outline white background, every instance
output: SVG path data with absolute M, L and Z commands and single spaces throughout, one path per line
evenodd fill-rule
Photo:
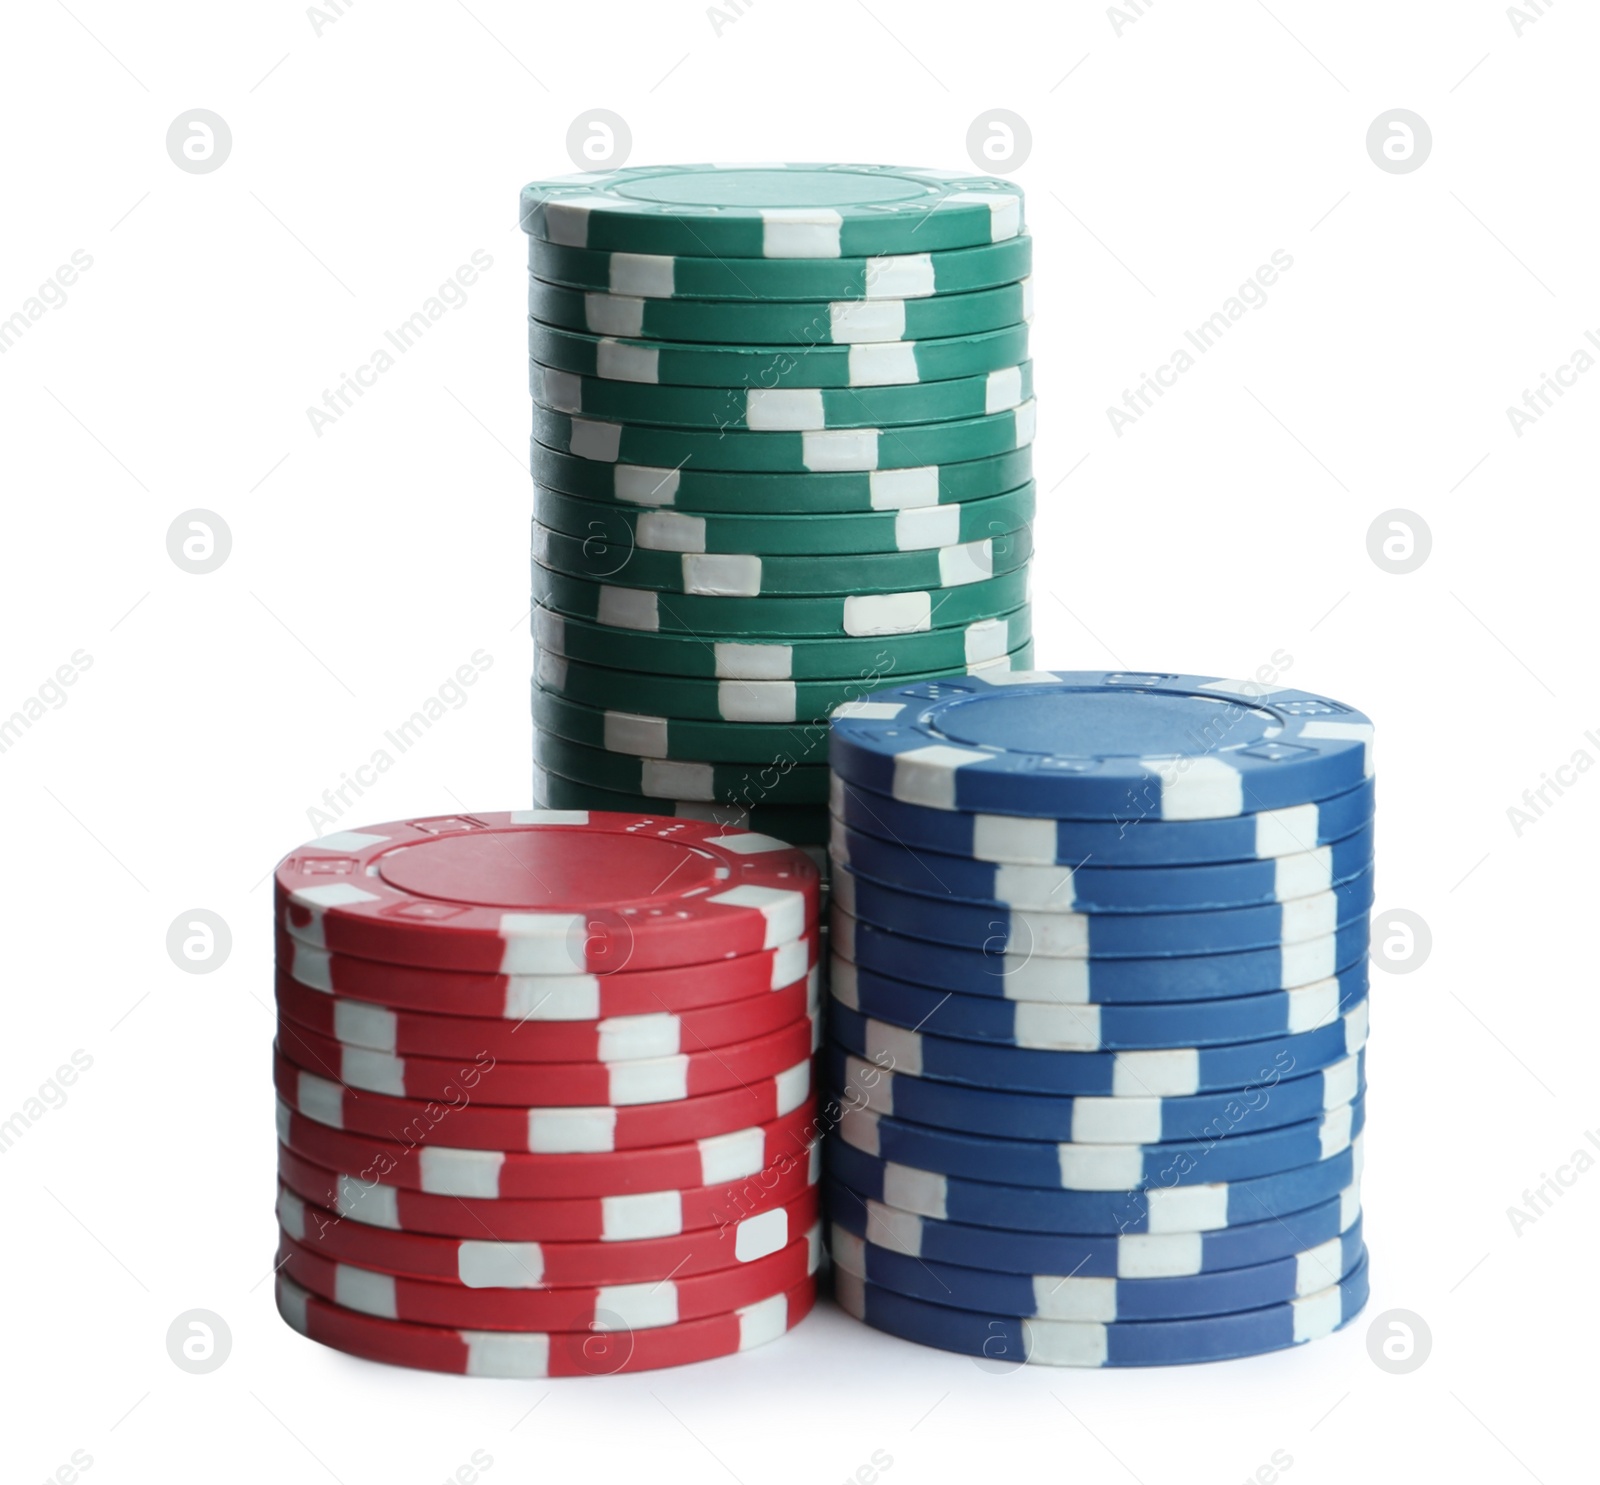
M 5 1151 L 5 1478 L 36 1482 L 85 1449 L 92 1480 L 444 1481 L 479 1448 L 495 1459 L 485 1479 L 840 1482 L 884 1449 L 891 1482 L 1037 1478 L 1092 1482 L 1243 1481 L 1284 1450 L 1289 1481 L 1592 1479 L 1597 1173 L 1517 1234 L 1506 1212 L 1600 1125 L 1592 924 L 1600 782 L 1589 772 L 1518 836 L 1506 810 L 1579 749 L 1600 757 L 1593 643 L 1595 373 L 1518 437 L 1505 412 L 1597 328 L 1593 11 L 1570 2 L 1519 28 L 1498 3 L 1163 2 L 1118 25 L 1098 4 L 757 3 L 718 28 L 699 4 L 358 3 L 318 29 L 298 6 L 21 1 L 6 8 L 0 320 L 81 249 L 94 264 L 0 359 L 7 526 L 0 715 L 9 715 L 80 648 L 93 663 L 0 760 L 6 827 L 7 1034 L 0 1041 L 0 1118 L 24 1104 L 78 1048 L 94 1065 Z M 293 1335 L 273 1312 L 270 867 L 313 828 L 307 812 L 479 648 L 494 661 L 466 698 L 343 816 L 347 823 L 528 802 L 524 279 L 517 188 L 568 169 L 568 125 L 597 106 L 629 121 L 635 162 L 712 159 L 861 159 L 965 168 L 968 125 L 996 106 L 1028 120 L 1033 154 L 1019 171 L 1036 240 L 1039 518 L 1035 587 L 1040 664 L 1248 674 L 1283 647 L 1293 682 L 1365 708 L 1379 725 L 1380 907 L 1420 912 L 1434 934 L 1427 965 L 1375 985 L 1366 1192 L 1375 1297 L 1355 1327 L 1300 1352 L 1175 1372 L 986 1374 L 969 1361 L 887 1339 L 826 1308 L 782 1344 L 685 1371 L 538 1385 L 430 1376 L 354 1362 Z M 1294 258 L 1268 299 L 1120 438 L 1105 412 L 1279 248 Z M 320 438 L 305 413 L 479 248 L 495 260 L 466 301 Z M 196 1306 L 226 1318 L 233 1352 L 218 1372 L 195 1378 L 168 1361 L 166 1327 Z M 232 926 L 232 956 L 209 977 L 180 973 L 164 948 L 169 923 L 202 907 Z M 167 126 L 196 107 L 227 119 L 233 152 L 214 174 L 184 174 L 165 153 Z M 1412 174 L 1380 171 L 1364 147 L 1369 123 L 1400 106 L 1432 126 L 1432 156 Z M 193 506 L 223 515 L 234 547 L 212 575 L 185 573 L 166 554 L 168 525 Z M 1433 1354 L 1407 1377 L 1368 1360 L 1368 1319 L 1396 1307 L 1425 1317 Z M 1425 518 L 1433 554 L 1407 577 L 1368 558 L 1368 525 L 1395 506 Z

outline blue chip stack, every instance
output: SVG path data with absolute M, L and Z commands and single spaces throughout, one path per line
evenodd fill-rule
M 867 1325 L 923 1344 L 1003 1362 L 1106 1366 L 1188 1363 L 1256 1354 L 1312 1340 L 1349 1322 L 1369 1289 L 1359 1201 L 1374 813 L 1370 721 L 1346 705 L 1281 685 L 1170 674 L 1020 672 L 909 684 L 837 709 L 831 728 L 833 897 L 830 1037 L 824 1060 L 838 1118 L 827 1147 L 837 1299 Z

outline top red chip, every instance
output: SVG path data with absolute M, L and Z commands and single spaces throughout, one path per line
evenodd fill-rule
M 798 939 L 817 919 L 819 876 L 805 852 L 770 837 L 685 818 L 564 810 L 528 810 L 410 820 L 331 834 L 298 848 L 276 868 L 279 921 L 303 941 L 334 952 L 401 964 L 498 974 L 599 974 L 704 963 L 775 947 Z

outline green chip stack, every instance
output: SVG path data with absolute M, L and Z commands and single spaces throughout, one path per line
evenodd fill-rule
M 965 672 L 1029 668 L 1033 401 L 1028 345 L 1030 251 L 1019 189 L 1004 180 L 875 166 L 646 166 L 531 184 L 522 191 L 522 223 L 530 238 L 529 322 L 535 500 L 533 532 L 535 802 L 543 807 L 609 809 L 715 818 L 820 848 L 827 841 L 827 715 L 880 688 Z

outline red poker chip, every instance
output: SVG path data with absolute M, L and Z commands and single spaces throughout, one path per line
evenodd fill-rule
M 687 1238 L 697 1245 L 706 1228 L 721 1237 L 779 1207 L 791 1206 L 815 1194 L 821 1173 L 821 1142 L 807 1150 L 796 1142 L 793 1156 L 779 1157 L 754 1172 L 735 1175 L 714 1184 L 681 1189 L 646 1190 L 623 1195 L 545 1200 L 434 1194 L 387 1183 L 387 1173 L 369 1164 L 361 1175 L 330 1169 L 279 1145 L 278 1174 L 281 1185 L 310 1206 L 328 1212 L 345 1227 L 358 1226 L 369 1232 L 419 1234 L 435 1238 L 546 1244 L 563 1249 L 589 1248 L 637 1256 L 637 1261 L 653 1262 L 654 1242 Z
M 353 1311 L 314 1295 L 282 1274 L 276 1285 L 278 1309 L 287 1323 L 307 1337 L 335 1349 L 370 1360 L 449 1373 L 504 1378 L 535 1378 L 608 1375 L 690 1364 L 744 1351 L 779 1338 L 803 1319 L 814 1304 L 817 1282 L 812 1278 L 734 1312 L 646 1330 L 541 1333 L 461 1330 L 385 1320 Z
M 315 947 L 392 962 L 487 974 L 606 973 L 686 965 L 755 953 L 798 938 L 817 921 L 819 874 L 807 854 L 774 838 L 687 819 L 582 811 L 526 810 L 393 822 L 321 837 L 285 857 L 276 871 L 276 896 L 283 926 Z
M 770 1122 L 812 1101 L 810 1053 L 777 1074 L 697 1098 L 620 1107 L 590 1105 L 522 1107 L 494 1106 L 474 1101 L 483 1078 L 474 1078 L 470 1067 L 449 1099 L 413 1100 L 346 1088 L 313 1070 L 299 1067 L 281 1044 L 273 1061 L 278 1094 L 297 1111 L 333 1127 L 429 1146 L 439 1144 L 481 1150 L 561 1154 L 614 1152 L 699 1139 Z
M 773 1077 L 809 1059 L 815 1049 L 817 1022 L 809 1016 L 758 1039 L 697 1053 L 613 1063 L 527 1063 L 499 1060 L 481 1049 L 470 1058 L 401 1057 L 329 1038 L 279 1017 L 278 1046 L 298 1067 L 312 1070 L 351 1089 L 425 1101 L 450 1099 L 464 1091 L 478 1106 L 633 1106 L 690 1100 Z
M 280 1102 L 278 1114 L 279 1141 L 312 1162 L 445 1197 L 550 1199 L 609 1196 L 729 1184 L 809 1162 L 809 1148 L 821 1133 L 814 1098 L 786 1115 L 702 1139 L 601 1153 L 528 1153 L 409 1142 L 398 1120 L 389 1138 L 341 1130 L 301 1114 Z
M 758 997 L 679 1013 L 667 1012 L 580 1022 L 503 1021 L 489 1018 L 391 1010 L 369 1002 L 339 998 L 308 988 L 280 973 L 275 991 L 280 1016 L 302 1028 L 350 1045 L 406 1057 L 419 1056 L 472 1059 L 484 1053 L 502 1061 L 525 1063 L 615 1063 L 695 1053 L 761 1038 L 819 1010 L 814 975 Z
M 722 1225 L 644 1241 L 561 1243 L 494 1240 L 482 1237 L 462 1241 L 371 1226 L 308 1203 L 283 1186 L 279 1192 L 277 1211 L 280 1227 L 303 1248 L 331 1262 L 343 1262 L 396 1275 L 477 1289 L 551 1289 L 649 1282 L 683 1278 L 748 1265 L 782 1251 L 813 1228 L 819 1219 L 820 1196 L 816 1187 L 807 1188 L 793 1201 Z
M 821 1225 L 817 1223 L 784 1249 L 748 1264 L 697 1275 L 624 1283 L 556 1288 L 472 1288 L 461 1284 L 401 1276 L 326 1258 L 280 1231 L 278 1267 L 302 1288 L 357 1312 L 408 1323 L 509 1331 L 647 1330 L 732 1311 L 790 1288 L 816 1273 L 822 1252 Z
M 515 975 L 459 972 L 379 962 L 316 947 L 282 929 L 277 935 L 278 971 L 313 990 L 400 1009 L 527 1022 L 591 1022 L 621 1016 L 675 1013 L 757 997 L 798 982 L 816 967 L 815 930 L 774 948 L 703 964 L 654 970 L 629 970 L 607 974 Z

